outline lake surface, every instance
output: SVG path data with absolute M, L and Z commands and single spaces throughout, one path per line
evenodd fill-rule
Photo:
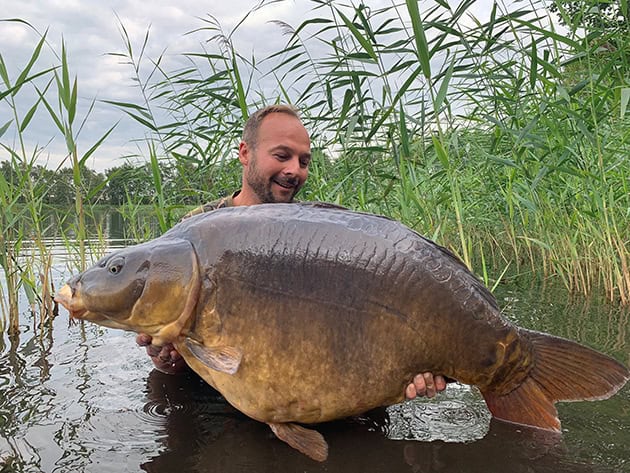
M 0 339 L 0 472 L 286 472 L 406 472 L 419 473 L 492 472 L 531 473 L 630 472 L 630 385 L 608 401 L 559 404 L 563 433 L 560 437 L 492 420 L 477 391 L 455 383 L 433 400 L 412 401 L 354 418 L 317 426 L 330 445 L 329 461 L 320 464 L 301 455 L 274 437 L 269 428 L 238 413 L 194 374 L 165 375 L 155 371 L 143 348 L 137 346 L 131 333 L 106 329 L 88 323 L 69 325 L 67 312 L 62 309 L 50 328 L 40 331 L 28 310 L 24 306 L 20 336 L 10 339 L 4 334 Z M 496 293 L 507 317 L 522 326 L 574 339 L 611 355 L 626 364 L 630 364 L 630 312 L 599 302 L 571 301 L 564 292 L 502 285 Z M 56 270 L 57 288 L 70 274 L 61 262 Z

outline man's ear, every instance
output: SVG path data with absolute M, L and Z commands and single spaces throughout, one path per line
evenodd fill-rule
M 249 162 L 250 156 L 250 151 L 248 146 L 245 142 L 241 141 L 239 145 L 239 160 L 243 166 L 247 166 Z

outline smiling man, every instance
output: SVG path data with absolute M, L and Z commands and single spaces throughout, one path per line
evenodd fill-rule
M 306 181 L 311 158 L 310 137 L 297 112 L 294 108 L 284 105 L 272 105 L 259 110 L 250 116 L 245 125 L 242 140 L 239 146 L 239 159 L 243 167 L 242 176 L 242 188 L 230 196 L 204 205 L 187 214 L 185 218 L 196 214 L 210 211 L 225 207 L 254 205 L 266 203 L 290 203 Z M 151 344 L 151 337 L 145 334 L 139 334 L 136 340 L 139 345 L 147 347 L 147 352 L 158 370 L 167 373 L 175 373 L 187 368 L 185 362 L 171 344 L 160 347 Z M 405 391 L 405 396 L 410 399 L 420 396 L 434 397 L 436 393 L 445 389 L 446 383 L 442 376 L 435 376 L 431 373 L 417 374 Z
M 296 112 L 292 108 L 281 106 L 272 106 L 261 110 L 250 117 L 245 126 L 242 141 L 239 146 L 239 160 L 243 166 L 242 189 L 234 199 L 234 205 L 252 205 L 264 203 L 290 203 L 308 178 L 308 167 L 311 159 L 310 140 L 309 135 Z

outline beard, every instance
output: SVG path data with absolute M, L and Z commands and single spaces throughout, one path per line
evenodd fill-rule
M 256 164 L 255 158 L 250 161 L 249 170 L 247 177 L 247 182 L 257 196 L 261 203 L 287 203 L 292 202 L 295 196 L 301 187 L 297 178 L 284 178 L 277 174 L 268 179 L 261 174 Z M 278 198 L 273 194 L 272 185 L 274 182 L 284 187 L 292 187 L 292 191 L 288 199 L 284 195 Z

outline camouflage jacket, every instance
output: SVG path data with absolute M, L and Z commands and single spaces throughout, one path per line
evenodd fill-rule
M 182 220 L 190 217 L 195 215 L 211 211 L 222 208 L 234 206 L 233 199 L 240 193 L 240 189 L 230 195 L 210 202 L 196 208 L 186 214 L 182 218 Z

